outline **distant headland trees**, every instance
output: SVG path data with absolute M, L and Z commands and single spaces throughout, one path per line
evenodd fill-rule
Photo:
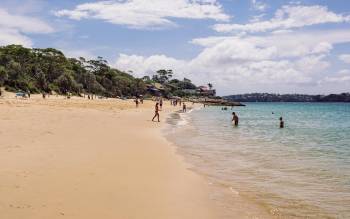
M 233 101 L 246 102 L 350 102 L 350 93 L 333 94 L 327 95 L 316 95 L 294 94 L 280 94 L 258 93 L 251 93 L 249 94 L 243 94 L 231 95 L 223 97 L 225 99 Z

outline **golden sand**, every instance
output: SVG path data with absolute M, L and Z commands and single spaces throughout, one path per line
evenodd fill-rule
M 151 122 L 154 102 L 147 101 L 137 109 L 132 100 L 90 100 L 79 98 L 66 99 L 53 96 L 44 100 L 39 96 L 32 96 L 31 100 L 17 99 L 8 93 L 0 100 L 0 218 L 9 219 L 44 219 L 64 218 L 87 219 L 91 218 L 118 219 L 148 218 L 152 219 L 179 218 L 218 218 L 210 194 L 207 182 L 200 176 L 192 172 L 177 154 L 173 146 L 162 137 L 160 130 L 165 121 L 165 117 L 173 108 L 167 108 L 161 112 L 161 123 Z

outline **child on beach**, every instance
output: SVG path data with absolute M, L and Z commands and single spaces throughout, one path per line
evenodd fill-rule
M 239 119 L 235 112 L 233 112 L 232 115 L 233 115 L 232 122 L 234 122 L 234 124 L 236 127 L 237 125 L 238 127 Z
M 152 119 L 153 122 L 156 117 L 157 117 L 158 121 L 159 122 L 160 122 L 159 117 L 159 103 L 156 103 L 155 108 L 155 114 L 153 118 Z

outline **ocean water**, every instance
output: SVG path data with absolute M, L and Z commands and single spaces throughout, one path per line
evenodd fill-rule
M 178 146 L 178 150 L 193 167 L 193 170 L 205 176 L 211 181 L 221 185 L 224 190 L 231 190 L 233 196 L 238 194 L 243 198 L 266 210 L 272 217 L 281 218 L 350 218 L 350 104 L 342 103 L 247 103 L 247 107 L 237 107 L 224 111 L 219 107 L 210 107 L 195 109 L 188 113 L 181 113 L 173 114 L 168 120 L 168 126 L 166 130 L 166 136 Z M 228 201 L 230 193 L 218 198 L 227 210 L 235 204 Z M 231 122 L 231 114 L 234 110 L 238 114 L 240 122 L 238 127 L 234 127 Z M 284 119 L 286 128 L 280 129 L 278 120 L 281 115 Z M 259 218 L 259 215 L 251 215 L 251 218 Z

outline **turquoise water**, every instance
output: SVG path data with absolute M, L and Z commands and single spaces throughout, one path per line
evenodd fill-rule
M 190 113 L 174 115 L 169 121 L 171 131 L 167 136 L 179 146 L 179 151 L 193 164 L 194 169 L 229 188 L 233 188 L 242 196 L 265 208 L 270 214 L 280 218 L 350 218 L 350 104 L 342 103 L 248 103 L 246 107 L 237 107 L 231 110 L 224 111 L 219 107 L 210 107 L 194 110 Z M 231 114 L 233 110 L 238 114 L 240 122 L 238 127 L 234 127 L 231 122 Z M 282 115 L 285 122 L 285 128 L 280 130 L 278 119 Z

